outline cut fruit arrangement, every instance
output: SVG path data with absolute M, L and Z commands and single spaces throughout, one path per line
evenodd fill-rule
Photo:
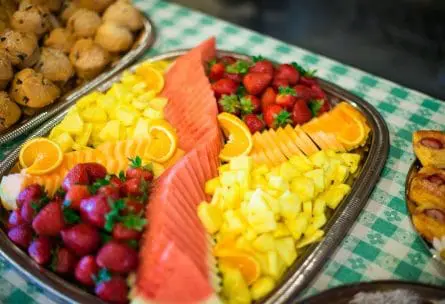
M 95 92 L 80 99 L 47 137 L 33 139 L 22 145 L 17 173 L 4 176 L 0 185 L 0 196 L 3 206 L 10 211 L 9 235 L 12 241 L 28 251 L 36 263 L 49 265 L 48 253 L 42 258 L 35 248 L 43 251 L 55 245 L 50 239 L 62 236 L 53 270 L 67 278 L 95 288 L 96 295 L 111 303 L 198 303 L 211 302 L 248 303 L 262 298 L 274 289 L 284 273 L 309 245 L 322 239 L 324 226 L 333 212 L 350 190 L 349 177 L 357 174 L 361 157 L 353 151 L 367 142 L 370 130 L 363 115 L 347 103 L 332 104 L 311 73 L 296 64 L 275 65 L 262 58 L 256 58 L 253 64 L 230 57 L 216 58 L 216 45 L 213 37 L 179 57 L 174 62 L 142 63 L 133 73 L 127 72 L 106 93 Z M 96 240 L 94 248 L 78 257 L 65 239 L 78 224 L 109 234 L 112 240 Z M 137 246 L 139 254 L 123 272 L 114 263 L 118 257 L 106 257 L 111 252 L 135 252 L 130 246 Z M 60 229 L 46 234 L 48 216 L 58 216 Z M 94 269 L 94 276 L 77 274 L 78 266 L 83 271 Z M 137 268 L 136 275 L 125 284 L 124 276 Z M 101 176 L 95 176 L 95 171 L 87 166 L 100 168 Z M 101 195 L 110 197 L 113 201 L 95 199 Z M 127 204 L 136 209 L 133 213 L 126 212 Z M 130 231 L 128 225 L 138 225 L 137 231 Z M 103 250 L 107 264 L 100 257 Z M 75 218 L 83 223 L 71 223 Z M 146 221 L 144 236 L 140 237 Z M 145 219 L 139 217 L 145 210 Z

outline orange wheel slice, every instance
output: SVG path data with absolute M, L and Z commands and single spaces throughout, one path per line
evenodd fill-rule
M 229 113 L 222 113 L 218 115 L 218 120 L 223 132 L 227 139 L 223 149 L 220 153 L 220 158 L 225 161 L 229 161 L 234 158 L 240 156 L 247 155 L 251 152 L 253 145 L 253 140 L 250 131 L 244 122 L 236 116 Z
M 46 174 L 54 170 L 59 167 L 63 160 L 64 155 L 59 145 L 56 143 L 46 138 L 35 138 L 25 143 L 20 151 L 19 158 L 20 165 L 26 170 L 26 173 L 33 175 L 41 175 Z
M 365 128 L 362 122 L 353 116 L 352 119 L 353 123 L 347 124 L 345 126 L 337 135 L 337 138 L 339 141 L 350 149 L 354 148 L 362 144 L 365 138 Z
M 164 79 L 163 75 L 161 71 L 150 64 L 144 63 L 137 68 L 135 74 L 138 76 L 142 77 L 145 82 L 147 85 L 149 90 L 153 90 L 156 94 L 157 93 L 161 92 L 164 86 Z
M 177 148 L 177 144 L 178 140 L 177 137 L 176 132 L 172 126 L 168 122 L 164 120 L 158 120 L 153 122 L 149 130 L 149 133 L 151 141 L 145 153 L 145 157 L 151 160 L 161 163 L 168 161 L 174 154 Z
M 229 267 L 236 268 L 241 272 L 247 284 L 250 285 L 254 283 L 261 275 L 261 270 L 260 265 L 256 258 L 250 254 L 240 250 L 234 249 L 226 250 L 220 250 L 219 258 L 219 262 L 224 265 Z

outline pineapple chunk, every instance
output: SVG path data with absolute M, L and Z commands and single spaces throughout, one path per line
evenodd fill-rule
M 300 249 L 318 241 L 323 237 L 324 233 L 325 232 L 321 230 L 317 230 L 317 231 L 310 235 L 306 236 L 298 242 L 297 241 L 296 248 L 299 249 Z
M 220 175 L 220 179 L 221 185 L 228 187 L 236 183 L 238 179 L 237 171 L 233 171 L 229 170 L 224 172 Z
M 225 297 L 229 299 L 229 303 L 249 304 L 251 301 L 251 297 L 249 289 L 247 284 L 244 279 L 240 270 L 230 267 L 221 266 L 221 269 L 224 269 L 223 273 L 222 288 L 222 292 Z
M 341 158 L 346 165 L 350 168 L 350 173 L 354 173 L 357 171 L 359 163 L 361 158 L 359 154 L 347 153 L 343 153 L 342 155 L 341 153 Z
M 256 175 L 253 176 L 252 184 L 252 188 L 254 189 L 259 188 L 263 190 L 266 190 L 268 187 L 268 183 L 265 177 Z
M 309 159 L 315 167 L 320 168 L 324 168 L 326 164 L 330 163 L 329 162 L 328 157 L 326 152 L 322 150 L 319 151 L 309 156 Z
M 243 236 L 239 236 L 236 240 L 235 245 L 236 248 L 242 250 L 246 252 L 254 252 L 254 250 L 252 246 L 251 241 L 247 239 L 247 238 Z
M 61 131 L 66 132 L 72 135 L 76 135 L 80 134 L 83 130 L 84 126 L 84 122 L 77 111 L 73 111 L 68 114 L 67 115 L 59 125 Z
M 208 203 L 204 201 L 198 205 L 198 216 L 203 224 L 203 225 L 208 233 L 213 234 L 217 232 L 221 227 L 223 222 L 223 218 L 222 213 L 217 206 Z
M 155 178 L 157 178 L 165 171 L 165 167 L 161 164 L 154 162 L 152 162 L 153 172 Z
M 349 175 L 349 169 L 348 167 L 343 165 L 339 165 L 337 168 L 337 170 L 333 183 L 336 184 L 340 184 L 344 183 L 347 179 Z
M 97 99 L 97 104 L 101 109 L 105 110 L 108 115 L 112 114 L 114 116 L 113 119 L 115 119 L 115 115 L 114 110 L 117 108 L 118 102 L 113 96 L 107 93 L 106 95 L 102 95 L 101 97 Z
M 300 214 L 301 210 L 301 202 L 298 196 L 292 192 L 286 191 L 279 199 L 280 212 L 281 216 L 285 218 L 290 220 L 296 217 L 299 212 Z
M 253 164 L 253 161 L 251 157 L 247 156 L 240 156 L 231 160 L 229 166 L 230 164 L 230 170 L 236 171 L 239 170 L 245 170 L 249 172 L 251 172 Z
M 284 162 L 280 167 L 280 176 L 286 181 L 290 181 L 296 177 L 300 175 L 300 173 L 295 166 L 294 166 L 289 162 Z
M 49 136 L 47 137 L 51 140 L 54 140 L 62 134 L 68 132 L 63 131 L 59 124 L 51 130 Z
M 253 228 L 249 227 L 245 230 L 245 231 L 244 235 L 245 239 L 249 241 L 253 241 L 255 238 L 256 240 L 257 234 Z
M 289 185 L 287 181 L 280 176 L 271 175 L 269 178 L 269 183 L 268 183 L 270 188 L 283 192 L 289 190 Z
M 250 172 L 249 172 L 246 170 L 238 170 L 237 173 L 237 180 L 240 186 L 241 191 L 242 195 L 251 189 L 251 179 Z
M 274 213 L 270 211 L 265 211 L 257 213 L 252 213 L 247 216 L 248 223 L 250 224 L 257 233 L 261 233 L 270 232 L 275 230 L 277 224 L 275 218 Z
M 280 204 L 278 200 L 274 196 L 270 194 L 270 190 L 266 191 L 264 191 L 263 190 L 262 195 L 269 207 L 275 215 L 279 215 L 280 211 Z
M 120 105 L 116 110 L 116 118 L 126 127 L 134 125 L 136 121 L 140 116 L 140 113 L 135 109 L 133 107 L 124 105 Z
M 149 107 L 148 107 L 144 110 L 143 115 L 143 116 L 149 119 L 149 120 L 153 120 L 164 119 L 164 115 L 162 111 L 159 111 Z
M 104 95 L 101 93 L 96 91 L 84 96 L 77 101 L 75 106 L 79 109 L 86 109 L 94 105 L 98 99 L 102 97 Z
M 115 142 L 113 141 L 118 141 L 122 135 L 121 134 L 123 130 L 122 130 L 120 122 L 117 120 L 112 120 L 107 122 L 107 123 L 104 127 L 100 132 L 99 136 L 101 140 L 105 142 L 108 141 Z
M 92 134 L 93 126 L 91 123 L 85 123 L 83 131 L 75 137 L 75 142 L 81 146 L 87 146 L 88 143 L 91 135 Z
M 218 167 L 218 171 L 219 175 L 222 175 L 224 171 L 225 172 L 230 171 L 230 165 L 228 164 L 224 164 L 226 165 L 220 165 L 222 166 Z
M 331 158 L 328 165 L 325 168 L 325 176 L 326 184 L 327 186 L 333 184 L 336 179 L 338 168 L 341 164 L 341 162 L 337 159 L 333 159 Z
M 292 181 L 291 186 L 291 191 L 299 196 L 301 201 L 307 201 L 312 200 L 315 196 L 315 185 L 312 179 L 307 177 L 297 177 Z
M 322 215 L 318 215 L 313 217 L 312 220 L 312 222 L 308 227 L 304 233 L 305 236 L 309 236 L 316 232 L 317 230 L 321 228 L 326 224 L 327 220 L 325 215 L 323 213 Z
M 227 230 L 228 232 L 232 232 L 237 235 L 238 234 L 242 234 L 240 233 L 244 232 L 247 227 L 247 226 L 239 211 L 229 210 L 227 210 L 224 214 L 224 220 L 227 225 Z
M 294 219 L 290 220 L 286 220 L 285 223 L 290 232 L 292 236 L 295 240 L 299 240 L 304 232 L 307 228 L 309 224 L 309 219 L 307 215 L 303 213 L 301 213 Z
M 149 102 L 149 106 L 154 109 L 158 111 L 163 111 L 168 102 L 168 99 L 163 97 L 158 97 L 151 99 Z M 155 95 L 156 94 L 154 91 L 150 91 Z
M 269 268 L 268 253 L 259 252 L 257 251 L 253 251 L 252 255 L 253 254 L 255 258 L 258 262 L 260 266 L 261 272 L 262 274 L 269 273 Z
M 59 136 L 54 139 L 53 139 L 61 148 L 64 153 L 67 152 L 71 151 L 74 141 L 70 134 L 66 133 L 61 133 Z
M 223 211 L 225 211 L 224 206 L 225 206 L 223 200 L 223 188 L 217 188 L 215 191 L 214 195 L 212 197 L 210 204 L 217 206 Z
M 289 158 L 289 162 L 300 172 L 303 173 L 311 170 L 314 168 L 312 163 L 311 162 L 306 156 L 300 155 L 296 155 Z
M 326 192 L 322 194 L 322 198 L 326 201 L 326 203 L 331 209 L 335 209 L 345 196 L 350 192 L 351 188 L 349 185 L 345 184 L 337 184 L 339 185 L 334 185 L 329 188 Z
M 221 185 L 219 177 L 215 177 L 215 178 L 208 180 L 205 185 L 205 193 L 209 195 L 213 195 L 218 187 L 221 187 Z
M 286 269 L 286 265 L 284 261 L 281 258 L 276 251 L 268 251 L 267 256 L 268 254 L 268 274 L 274 278 L 279 279 Z
M 324 191 L 325 187 L 324 171 L 321 169 L 316 169 L 307 172 L 304 174 L 305 176 L 310 178 L 314 181 L 316 193 L 320 193 Z
M 149 128 L 150 128 L 148 119 L 143 118 L 139 118 L 134 129 L 133 134 L 132 132 L 132 137 L 136 138 L 145 137 L 149 136 Z
M 266 164 L 263 164 L 257 167 L 258 168 L 253 169 L 252 174 L 254 176 L 261 176 L 267 174 L 269 171 L 269 169 Z
M 223 195 L 224 205 L 229 209 L 237 209 L 240 207 L 241 201 L 241 193 L 240 186 L 236 183 L 235 183 L 230 187 L 224 191 Z
M 279 238 L 289 236 L 291 236 L 291 234 L 289 230 L 285 224 L 281 222 L 280 222 L 276 224 L 278 225 L 277 226 L 276 230 L 273 233 L 273 237 L 275 238 Z
M 275 250 L 275 240 L 271 233 L 265 233 L 260 235 L 254 240 L 252 244 L 255 249 L 259 251 L 264 252 Z
M 323 215 L 325 214 L 326 207 L 326 203 L 325 200 L 319 197 L 319 198 L 316 199 L 313 206 L 313 214 L 314 216 Z
M 294 261 L 296 260 L 297 256 L 297 255 L 294 238 L 290 237 L 284 237 L 286 238 L 282 238 L 275 240 L 275 245 L 277 249 L 278 254 L 285 263 L 287 267 L 291 266 Z
M 252 285 L 251 290 L 252 299 L 254 300 L 258 300 L 264 297 L 275 288 L 275 281 L 272 277 L 266 276 L 264 276 L 260 278 Z
M 309 218 L 312 217 L 313 210 L 313 206 L 312 201 L 307 201 L 303 203 L 303 213 L 309 217 Z
M 107 113 L 101 108 L 97 106 L 92 106 L 87 108 L 86 108 L 80 113 L 83 120 L 87 122 L 95 123 L 106 122 L 108 119 Z
M 246 206 L 247 212 L 250 213 L 258 213 L 266 211 L 270 211 L 270 208 L 266 202 L 263 195 L 265 193 L 260 189 L 258 189 L 254 191 L 250 200 Z

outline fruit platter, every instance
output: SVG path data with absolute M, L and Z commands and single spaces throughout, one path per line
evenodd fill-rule
M 89 91 L 130 64 L 144 53 L 154 43 L 154 27 L 149 19 L 129 2 L 123 0 L 87 1 L 52 1 L 28 0 L 19 1 L 5 0 L 0 2 L 0 144 L 5 143 L 33 129 Z
M 406 185 L 406 201 L 411 220 L 414 227 L 435 259 L 445 264 L 445 155 L 445 132 L 436 130 L 420 130 L 413 133 L 413 148 L 416 158 L 411 167 L 407 176 Z
M 276 63 L 264 58 L 217 50 L 215 38 L 210 38 L 190 50 L 181 50 L 159 55 L 137 64 L 97 87 L 48 121 L 0 164 L 0 192 L 4 223 L 0 233 L 0 253 L 23 273 L 61 300 L 94 303 L 285 303 L 291 294 L 300 293 L 314 277 L 355 221 L 378 179 L 388 153 L 388 132 L 384 121 L 371 105 L 336 86 L 315 77 L 314 73 L 295 63 Z

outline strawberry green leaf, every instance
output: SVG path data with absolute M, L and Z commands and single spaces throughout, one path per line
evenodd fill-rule
M 130 167 L 135 168 L 140 168 L 142 165 L 142 159 L 138 156 L 137 155 L 134 159 L 128 158 L 128 159 L 130 162 Z
M 113 202 L 113 201 L 109 199 L 108 203 L 111 208 L 111 210 L 106 214 L 105 219 L 106 221 L 104 227 L 105 231 L 110 232 L 111 232 L 115 223 L 119 221 L 120 216 L 119 215 L 120 211 L 124 209 L 125 207 L 125 202 L 122 198 L 118 200 Z
M 80 215 L 74 210 L 70 208 L 63 208 L 63 213 L 64 219 L 67 224 L 75 224 L 79 222 L 80 222 Z
M 119 173 L 118 178 L 122 181 L 126 181 L 126 177 L 124 172 L 122 169 Z
M 250 99 L 245 97 L 244 97 L 240 99 L 241 113 L 244 115 L 250 114 L 253 112 L 254 108 L 254 107 Z
M 287 86 L 286 87 L 280 86 L 278 91 L 279 91 L 280 96 L 281 95 L 286 95 L 297 96 L 296 91 L 294 89 Z
M 256 62 L 265 60 L 265 58 L 263 56 L 259 55 L 257 56 L 252 56 L 252 59 L 255 64 Z
M 318 113 L 322 107 L 324 103 L 324 100 L 320 99 L 316 99 L 318 100 L 311 100 L 309 103 L 309 107 L 311 111 L 311 112 L 314 117 L 318 115 Z
M 251 65 L 247 62 L 242 60 L 238 60 L 238 61 L 226 67 L 226 72 L 236 74 L 245 74 L 247 73 L 250 66 Z
M 246 95 L 247 92 L 245 87 L 243 87 L 245 86 L 241 84 L 241 86 L 240 84 L 237 90 L 236 95 L 240 98 Z
M 137 240 L 130 240 L 128 241 L 127 242 L 127 243 L 131 248 L 136 249 L 138 248 L 138 244 L 139 245 Z
M 54 197 L 55 196 L 65 197 L 66 193 L 66 191 L 64 191 L 62 187 L 59 187 L 55 193 Z
M 97 275 L 93 276 L 93 279 L 96 284 L 109 281 L 111 278 L 111 273 L 105 268 L 101 268 L 98 273 Z
M 152 164 L 151 162 L 143 166 L 143 170 L 144 169 L 153 173 L 153 162 Z
M 96 194 L 98 190 L 102 187 L 110 184 L 111 175 L 107 175 L 104 179 L 99 179 L 95 181 L 92 185 L 88 186 L 88 189 L 91 194 Z
M 100 236 L 102 244 L 105 244 L 112 240 L 112 236 L 109 234 L 105 232 L 101 231 L 100 232 Z
M 208 67 L 210 68 L 215 64 L 217 63 L 217 60 L 215 59 L 213 59 L 208 62 Z
M 227 112 L 232 114 L 236 114 L 240 108 L 240 102 L 237 95 L 232 95 L 234 94 L 230 95 L 224 95 L 220 98 L 219 102 L 222 107 L 224 112 Z
M 126 228 L 135 230 L 140 231 L 142 231 L 147 222 L 147 220 L 143 218 L 141 217 L 143 216 L 133 214 L 129 214 L 120 218 L 121 222 Z
M 291 114 L 287 111 L 283 110 L 275 116 L 275 122 L 274 124 L 275 128 L 283 127 L 292 122 L 291 118 Z
M 302 67 L 302 66 L 295 62 L 292 62 L 291 64 L 300 74 L 300 75 L 311 78 L 314 77 L 317 70 L 308 70 Z

